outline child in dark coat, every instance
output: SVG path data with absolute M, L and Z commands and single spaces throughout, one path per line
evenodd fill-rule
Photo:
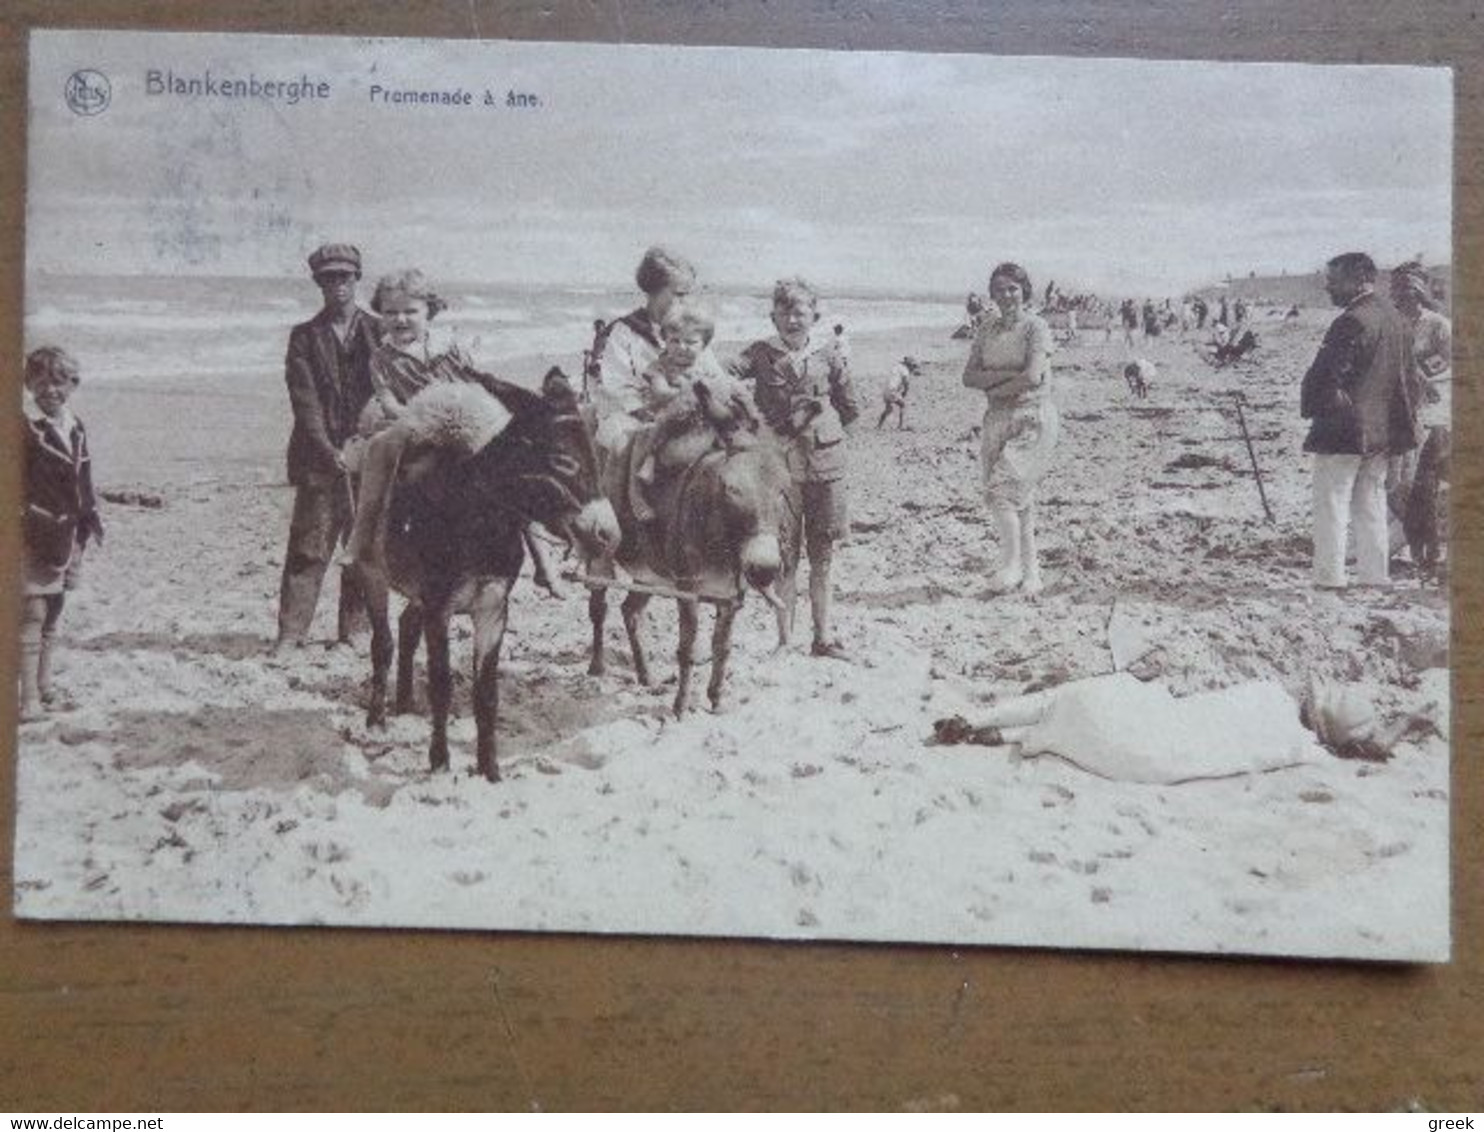
M 23 505 L 24 591 L 20 631 L 21 645 L 19 718 L 24 722 L 41 718 L 53 701 L 50 675 L 55 632 L 67 591 L 77 584 L 84 549 L 91 540 L 102 541 L 103 531 L 95 500 L 85 429 L 66 404 L 81 380 L 76 362 L 62 348 L 42 347 L 29 354 L 25 364 Z

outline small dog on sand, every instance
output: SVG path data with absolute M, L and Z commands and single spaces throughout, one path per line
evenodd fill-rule
M 1130 392 L 1141 400 L 1148 397 L 1150 383 L 1155 373 L 1154 365 L 1145 360 L 1141 359 L 1128 363 L 1124 368 L 1124 376 Z

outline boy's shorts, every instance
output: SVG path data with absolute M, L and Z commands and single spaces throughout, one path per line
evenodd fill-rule
M 793 511 L 789 525 L 788 542 L 793 551 L 793 560 L 797 563 L 797 552 L 800 545 L 804 547 L 811 561 L 849 532 L 849 523 L 846 486 L 844 479 L 825 482 L 806 481 L 795 485 L 798 491 L 793 501 Z

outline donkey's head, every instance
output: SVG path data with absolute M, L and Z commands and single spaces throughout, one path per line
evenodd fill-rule
M 735 559 L 742 581 L 769 598 L 782 566 L 780 534 L 787 522 L 789 475 L 780 452 L 773 443 L 761 441 L 733 449 L 717 466 L 716 481 L 710 502 L 712 511 L 708 521 L 713 543 L 719 541 Z
M 612 507 L 599 491 L 596 453 L 589 424 L 583 418 L 572 386 L 560 369 L 553 367 L 545 376 L 540 394 L 501 381 L 490 388 L 514 415 L 498 444 L 498 478 L 508 493 L 508 502 L 522 514 L 576 543 L 583 554 L 597 558 L 611 553 L 618 545 L 621 530 Z

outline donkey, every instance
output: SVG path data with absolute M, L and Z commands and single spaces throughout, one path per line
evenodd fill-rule
M 618 513 L 622 537 L 614 559 L 642 585 L 677 590 L 689 595 L 679 599 L 678 685 L 672 711 L 679 717 L 689 710 L 700 600 L 709 600 L 717 606 L 712 639 L 712 670 L 706 694 L 714 711 L 720 708 L 735 616 L 748 589 L 757 591 L 775 610 L 781 607 L 773 588 L 782 568 L 792 486 L 781 449 L 739 399 L 724 407 L 715 404 L 705 383 L 694 385 L 698 409 L 689 429 L 652 454 L 659 465 L 680 461 L 639 500 L 633 472 L 643 449 L 634 439 L 604 469 L 604 486 Z M 634 588 L 620 604 L 638 683 L 648 686 L 651 674 L 640 637 L 643 615 L 652 595 Z M 595 585 L 588 600 L 593 642 L 589 674 L 602 675 L 605 670 L 603 639 L 607 608 L 606 588 Z M 606 563 L 595 567 L 594 574 L 610 569 Z
M 432 727 L 429 761 L 434 772 L 449 768 L 447 726 L 451 697 L 448 626 L 452 614 L 468 611 L 474 620 L 474 704 L 478 771 L 491 782 L 499 781 L 496 738 L 499 651 L 506 627 L 509 594 L 524 560 L 526 527 L 536 521 L 588 555 L 609 555 L 618 544 L 619 528 L 614 511 L 598 490 L 594 444 L 566 377 L 556 368 L 547 373 L 540 395 L 489 375 L 474 375 L 489 394 L 502 427 L 473 454 L 425 442 L 403 460 L 385 506 L 375 552 L 360 557 L 353 566 L 363 584 L 372 623 L 372 677 L 367 726 L 385 727 L 387 675 L 393 653 L 388 613 L 389 588 L 409 599 L 398 630 L 397 711 L 410 710 L 413 660 L 420 633 L 427 639 Z

